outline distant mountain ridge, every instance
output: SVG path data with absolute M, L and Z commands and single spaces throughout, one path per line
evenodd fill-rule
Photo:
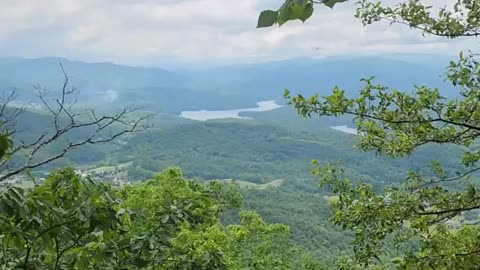
M 183 110 L 195 110 L 204 109 L 209 110 L 236 109 L 255 106 L 256 102 L 264 100 L 280 99 L 285 89 L 308 95 L 315 93 L 326 94 L 336 85 L 353 95 L 363 86 L 359 79 L 377 75 L 377 82 L 408 91 L 413 89 L 414 84 L 450 89 L 440 76 L 446 71 L 443 66 L 438 64 L 440 60 L 427 60 L 432 58 L 419 57 L 417 62 L 412 58 L 407 61 L 383 57 L 364 56 L 360 57 L 340 57 L 316 59 L 305 58 L 248 64 L 239 64 L 200 68 L 186 68 L 171 70 L 153 67 L 134 67 L 104 62 L 90 63 L 53 57 L 30 59 L 10 57 L 0 59 L 0 89 L 18 88 L 23 99 L 35 99 L 32 85 L 39 84 L 53 91 L 59 89 L 63 81 L 63 75 L 58 64 L 61 62 L 69 76 L 72 84 L 81 91 L 80 101 L 101 105 L 107 104 L 144 106 L 150 110 L 173 113 L 178 113 Z
M 61 63 L 71 79 L 77 86 L 88 89 L 96 87 L 135 87 L 147 85 L 158 85 L 167 83 L 173 80 L 174 74 L 164 69 L 156 68 L 133 67 L 103 62 L 93 63 L 89 63 L 54 57 L 31 59 L 8 57 L 10 58 L 0 58 L 0 80 L 15 83 L 21 81 L 31 83 L 38 83 L 44 85 L 63 80 L 63 75 L 60 68 L 59 63 Z M 138 85 L 139 81 L 143 82 Z

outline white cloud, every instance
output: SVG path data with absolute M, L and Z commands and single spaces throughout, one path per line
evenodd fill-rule
M 267 7 L 276 8 L 282 1 L 242 0 L 104 0 L 1 0 L 0 5 L 0 55 L 8 55 L 32 57 L 50 56 L 55 55 L 91 61 L 112 61 L 117 63 L 159 65 L 170 63 L 245 61 L 251 61 L 302 56 L 324 56 L 358 54 L 413 53 L 452 53 L 476 44 L 468 41 L 449 41 L 444 39 L 424 38 L 418 32 L 399 26 L 391 27 L 387 24 L 378 24 L 364 28 L 359 21 L 353 17 L 354 9 L 353 5 L 339 5 L 332 10 L 319 5 L 313 17 L 304 24 L 297 22 L 289 23 L 282 28 L 254 29 L 259 11 Z

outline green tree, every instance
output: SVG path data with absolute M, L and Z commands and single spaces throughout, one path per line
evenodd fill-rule
M 231 188 L 227 189 L 224 185 L 214 182 L 206 186 L 198 182 L 185 180 L 179 169 L 169 169 L 164 173 L 157 176 L 153 179 L 141 184 L 127 186 L 121 193 L 126 208 L 134 212 L 129 223 L 130 229 L 134 234 L 133 240 L 138 248 L 135 252 L 135 261 L 147 265 L 162 265 L 173 259 L 166 255 L 171 245 L 170 240 L 187 227 L 194 230 L 198 227 L 207 228 L 219 225 L 219 215 L 226 209 L 240 206 L 242 199 L 238 192 Z
M 172 241 L 172 247 L 168 250 L 169 258 L 164 269 L 230 269 L 234 270 L 249 269 L 313 269 L 319 270 L 324 269 L 323 265 L 314 259 L 300 248 L 291 244 L 289 228 L 281 224 L 266 224 L 257 213 L 251 211 L 241 212 L 241 224 L 224 227 L 218 222 L 214 226 L 194 228 L 188 225 L 184 225 L 179 233 Z
M 118 249 L 118 240 L 121 236 L 123 224 L 120 204 L 115 198 L 113 192 L 108 186 L 88 180 L 83 180 L 69 168 L 53 172 L 45 183 L 26 190 L 16 187 L 11 187 L 1 191 L 0 196 L 0 264 L 5 269 L 85 269 L 91 267 L 98 267 L 106 269 L 116 265 L 116 258 L 122 251 Z
M 218 182 L 210 182 L 206 185 L 198 182 L 185 180 L 179 169 L 169 169 L 164 173 L 144 183 L 128 187 L 122 192 L 126 208 L 141 214 L 131 221 L 131 231 L 136 232 L 138 243 L 134 245 L 142 248 L 137 252 L 137 261 L 150 265 L 160 266 L 164 269 L 312 269 L 307 264 L 303 265 L 303 256 L 308 256 L 305 252 L 290 243 L 290 232 L 287 226 L 279 224 L 266 224 L 259 215 L 253 212 L 241 212 L 241 223 L 237 225 L 223 226 L 219 217 L 225 210 L 240 207 L 242 199 L 236 187 Z M 310 265 L 319 265 L 315 260 L 310 260 Z
M 255 212 L 241 212 L 242 222 L 236 225 L 224 226 L 220 220 L 221 213 L 230 208 L 238 208 L 243 200 L 235 186 L 212 182 L 206 185 L 195 181 L 186 180 L 179 169 L 170 169 L 146 182 L 119 189 L 81 177 L 70 168 L 53 171 L 46 181 L 30 189 L 10 187 L 0 192 L 0 264 L 3 269 L 210 269 L 319 269 L 320 264 L 290 242 L 290 234 L 287 226 L 279 224 L 267 224 Z
M 459 61 L 452 61 L 448 67 L 445 77 L 458 92 L 458 98 L 446 99 L 439 90 L 424 86 L 415 86 L 413 91 L 402 91 L 374 83 L 374 77 L 364 79 L 365 85 L 356 98 L 348 97 L 340 87 L 336 87 L 331 95 L 323 97 L 316 95 L 308 98 L 285 91 L 285 96 L 302 116 L 309 117 L 314 115 L 327 116 L 351 115 L 357 124 L 360 149 L 394 157 L 408 156 L 424 144 L 454 144 L 463 150 L 463 156 L 458 162 L 459 170 L 451 171 L 444 169 L 440 163 L 432 160 L 430 173 L 408 172 L 406 179 L 398 179 L 400 183 L 378 191 L 370 185 L 347 179 L 342 168 L 334 164 L 323 166 L 317 162 L 313 173 L 320 176 L 322 186 L 326 186 L 340 198 L 332 204 L 335 212 L 333 219 L 338 225 L 355 232 L 355 257 L 360 264 L 369 265 L 380 263 L 390 256 L 387 246 L 392 245 L 402 251 L 402 255 L 392 260 L 400 269 L 480 269 L 480 226 L 459 222 L 454 228 L 447 225 L 465 213 L 480 208 L 476 172 L 480 170 L 480 153 L 478 142 L 480 135 L 480 66 L 477 54 L 461 52 Z M 408 0 L 393 6 L 385 6 L 379 2 L 362 0 L 357 3 L 356 15 L 365 26 L 378 21 L 385 21 L 402 24 L 421 31 L 425 35 L 433 35 L 447 38 L 476 37 L 480 34 L 480 0 L 456 0 L 446 7 L 434 7 L 417 0 Z M 258 27 L 266 27 L 297 19 L 304 20 L 311 16 L 313 4 L 319 2 L 331 7 L 338 1 L 287 0 L 278 11 L 265 11 L 260 15 Z

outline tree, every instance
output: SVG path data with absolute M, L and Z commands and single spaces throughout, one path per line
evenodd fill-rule
M 74 172 L 73 167 L 54 171 L 45 182 L 30 189 L 11 187 L 0 193 L 0 264 L 3 269 L 230 269 L 321 269 L 319 264 L 300 249 L 291 244 L 288 227 L 280 224 L 267 224 L 254 212 L 241 212 L 242 224 L 223 226 L 219 216 L 227 209 L 239 207 L 243 199 L 235 186 L 214 182 L 207 185 L 194 181 L 184 179 L 179 169 L 170 169 L 150 180 L 139 184 L 116 189 L 107 184 L 84 178 Z
M 347 97 L 341 87 L 336 87 L 331 95 L 323 97 L 316 95 L 306 98 L 301 95 L 292 95 L 287 89 L 285 96 L 301 115 L 306 117 L 351 115 L 357 125 L 360 149 L 394 157 L 405 157 L 426 144 L 454 144 L 463 150 L 463 156 L 458 162 L 458 171 L 448 171 L 433 159 L 430 173 L 408 172 L 406 179 L 399 179 L 399 184 L 378 191 L 368 184 L 350 180 L 344 176 L 342 168 L 334 164 L 323 166 L 316 161 L 313 173 L 321 177 L 321 184 L 339 196 L 338 200 L 332 204 L 335 214 L 333 218 L 334 222 L 357 233 L 354 248 L 357 262 L 366 265 L 380 263 L 390 256 L 387 247 L 392 245 L 402 251 L 403 255 L 392 260 L 400 269 L 480 269 L 480 227 L 475 224 L 460 223 L 453 229 L 447 224 L 466 213 L 480 208 L 480 199 L 476 174 L 480 169 L 480 151 L 478 141 L 480 134 L 480 63 L 477 54 L 461 52 L 459 60 L 450 62 L 445 77 L 459 93 L 456 99 L 448 99 L 441 95 L 440 90 L 424 86 L 415 86 L 411 92 L 394 89 L 374 83 L 374 77 L 363 79 L 365 85 L 356 98 Z M 380 21 L 403 24 L 420 31 L 425 35 L 433 35 L 447 38 L 476 37 L 480 34 L 480 0 L 457 0 L 445 7 L 433 7 L 418 0 L 407 0 L 391 7 L 363 0 L 357 3 L 356 17 L 365 25 Z M 305 20 L 312 14 L 315 1 L 287 0 L 278 11 L 265 11 L 260 15 L 258 27 L 266 27 L 296 19 Z M 328 6 L 344 1 L 321 1 Z
M 166 269 L 230 269 L 234 270 L 249 269 L 283 269 L 287 270 L 291 269 L 318 270 L 326 269 L 321 263 L 315 260 L 307 253 L 290 242 L 290 232 L 287 226 L 280 224 L 268 224 L 256 213 L 252 211 L 240 211 L 241 224 L 224 227 L 218 223 L 214 226 L 194 229 L 189 226 L 183 226 L 181 231 L 172 241 L 172 248 L 168 250 L 171 258 L 167 263 Z
M 63 157 L 72 150 L 87 145 L 99 144 L 113 141 L 123 135 L 145 130 L 148 126 L 145 122 L 151 115 L 144 115 L 139 117 L 132 115 L 139 109 L 135 108 L 124 108 L 112 115 L 100 115 L 93 109 L 86 114 L 74 108 L 76 101 L 75 96 L 77 89 L 69 85 L 69 79 L 61 64 L 59 64 L 65 78 L 58 98 L 49 96 L 48 90 L 35 85 L 39 98 L 51 120 L 51 127 L 44 127 L 44 132 L 38 136 L 30 136 L 27 142 L 21 139 L 16 128 L 16 122 L 25 110 L 25 108 L 12 105 L 17 97 L 15 89 L 11 91 L 0 100 L 0 183 L 12 177 L 40 167 Z M 58 151 L 44 151 L 50 147 L 56 147 Z M 11 140 L 14 136 L 17 140 Z
M 236 186 L 213 181 L 205 185 L 198 182 L 185 180 L 179 169 L 170 169 L 145 183 L 127 187 L 122 192 L 126 208 L 138 214 L 131 224 L 131 231 L 138 235 L 134 238 L 141 242 L 133 245 L 141 248 L 136 252 L 137 260 L 149 265 L 162 265 L 163 269 L 311 269 L 309 265 L 302 263 L 303 255 L 307 258 L 309 254 L 291 244 L 289 228 L 281 224 L 266 224 L 257 213 L 244 211 L 240 212 L 242 220 L 240 224 L 225 226 L 220 222 L 220 216 L 226 210 L 240 207 L 243 200 Z M 309 260 L 310 265 L 320 265 L 315 260 Z
M 40 184 L 31 189 L 24 189 L 17 187 L 10 187 L 0 192 L 0 263 L 4 269 L 86 269 L 90 266 L 95 266 L 105 269 L 117 264 L 116 258 L 124 252 L 118 248 L 124 227 L 120 203 L 115 198 L 114 191 L 107 185 L 97 183 L 89 179 L 83 179 L 70 168 L 53 171 L 44 184 Z

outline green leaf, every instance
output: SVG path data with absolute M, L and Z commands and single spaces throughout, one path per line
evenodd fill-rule
M 12 143 L 11 139 L 5 134 L 1 134 L 0 137 L 0 158 L 4 157 L 7 153 L 7 150 L 11 147 Z
M 167 223 L 170 217 L 169 215 L 163 215 L 161 219 L 162 223 L 165 223 L 163 224 Z
M 395 264 L 400 264 L 402 262 L 402 258 L 400 257 L 396 257 L 392 259 L 392 263 Z
M 299 19 L 303 22 L 304 22 L 311 17 L 314 11 L 314 8 L 312 3 L 308 3 L 305 7 L 302 15 Z
M 288 4 L 285 5 L 281 7 L 283 8 L 280 9 L 277 21 L 277 23 L 281 26 L 287 22 L 290 18 L 292 11 L 291 6 L 290 4 L 286 5 Z
M 122 215 L 127 211 L 123 208 L 122 208 L 117 211 L 117 215 L 120 216 Z
M 302 1 L 296 0 L 298 1 L 291 1 L 287 2 L 281 7 L 279 16 L 278 21 L 280 26 L 289 21 L 296 20 L 300 20 L 304 23 L 313 13 L 313 3 L 306 1 Z
M 291 5 L 291 11 L 289 15 L 289 20 L 294 20 L 298 19 L 304 22 L 313 14 L 313 3 L 309 3 L 303 4 L 296 3 Z
M 348 0 L 326 0 L 328 1 L 324 1 L 323 4 L 325 4 L 327 7 L 332 8 L 333 8 L 335 4 L 343 2 L 345 2 Z
M 258 19 L 257 28 L 269 27 L 276 23 L 278 18 L 278 12 L 276 11 L 270 10 L 266 10 L 262 12 L 261 13 Z

